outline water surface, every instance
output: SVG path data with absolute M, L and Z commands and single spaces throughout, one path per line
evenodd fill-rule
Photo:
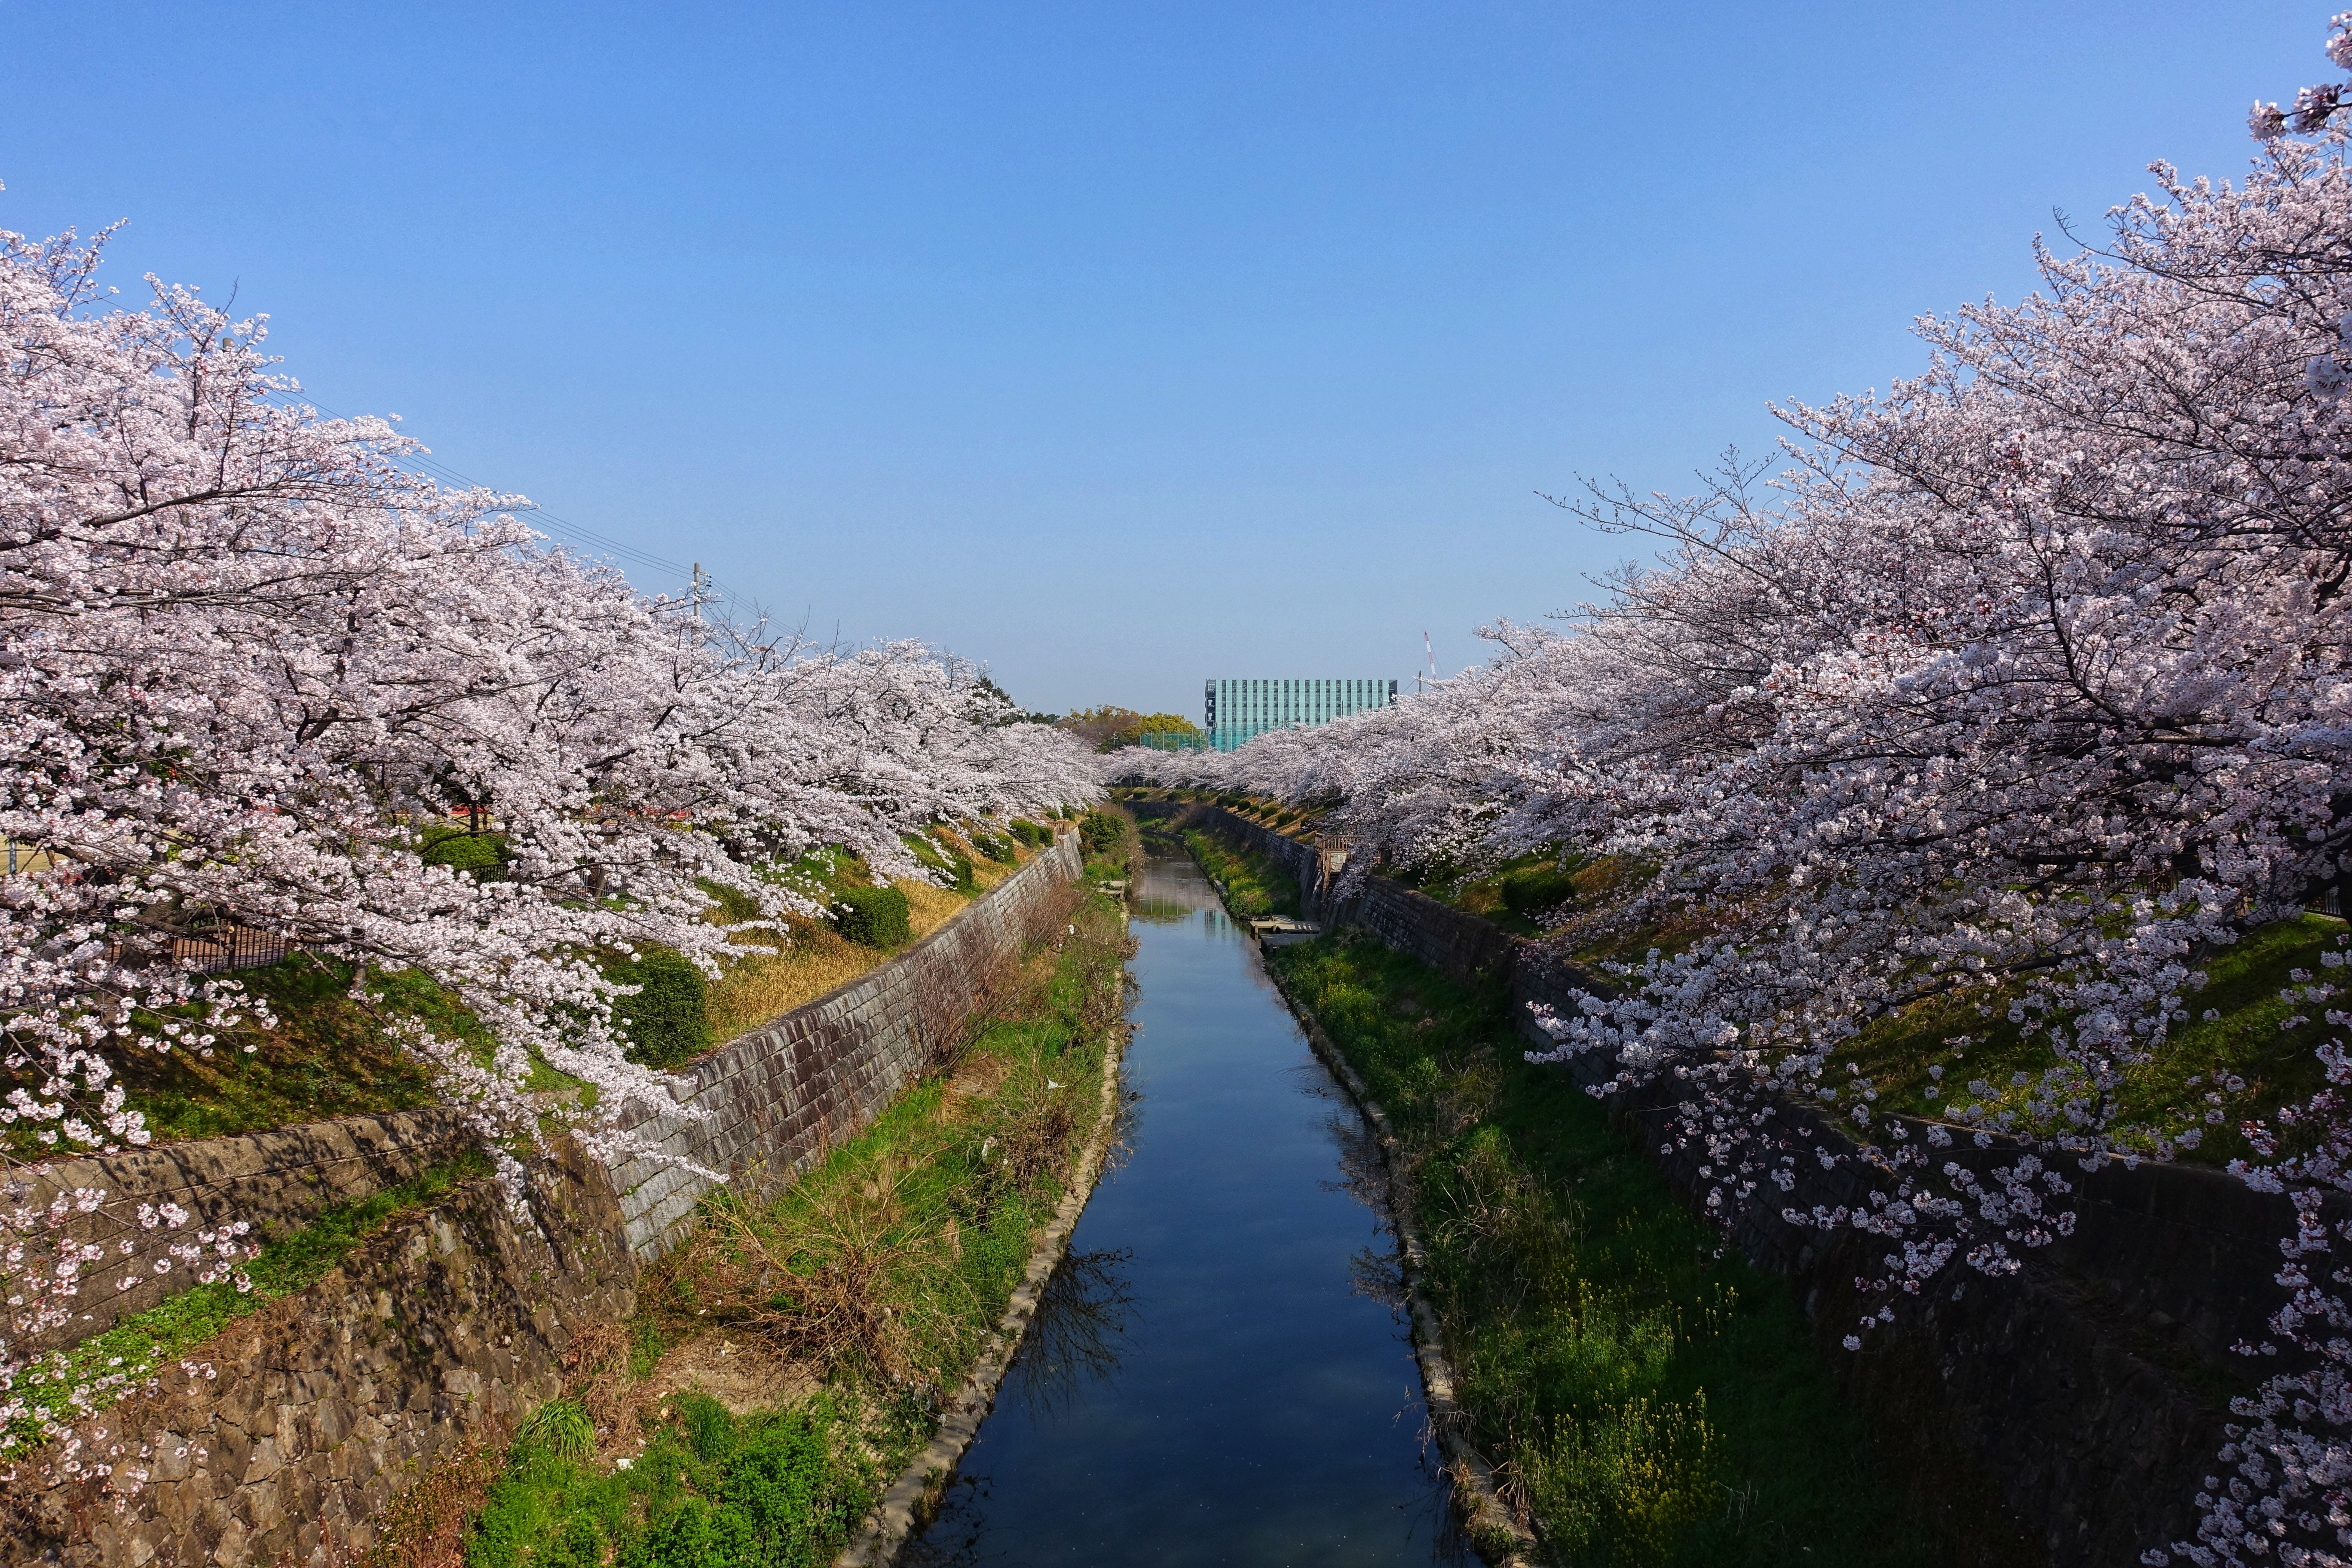
M 926 1568 L 1090 1564 L 1371 1565 L 1469 1562 L 1444 1504 L 1444 1485 L 1423 1445 L 1426 1414 L 1396 1287 L 1394 1239 L 1380 1209 L 1362 1122 L 1318 1061 L 1261 969 L 1255 945 L 1218 910 L 1213 889 L 1190 860 L 1153 858 L 1136 889 L 1137 1032 L 1126 1056 L 1129 1157 L 1098 1184 L 992 1414 L 967 1455 L 933 1527 L 907 1559 Z

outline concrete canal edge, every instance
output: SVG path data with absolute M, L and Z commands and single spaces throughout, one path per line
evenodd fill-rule
M 835 1568 L 883 1568 L 894 1562 L 908 1539 L 927 1525 L 962 1456 L 992 1407 L 997 1392 L 1031 1321 L 1045 1285 L 1057 1266 L 1098 1177 L 1117 1118 L 1125 1030 L 1115 1030 L 1107 1046 L 1100 1108 L 1095 1127 L 1078 1158 L 1072 1184 L 1041 1237 L 990 1342 L 930 1443 L 914 1458 L 887 1490 L 862 1532 L 835 1559 Z
M 1423 1379 L 1431 1427 L 1447 1460 L 1447 1471 L 1473 1546 L 1492 1568 L 1537 1568 L 1535 1539 L 1500 1500 L 1490 1466 L 1469 1438 L 1469 1422 L 1455 1395 L 1455 1378 L 1444 1342 L 1438 1317 L 1423 1287 L 1428 1253 L 1408 1184 L 1394 1163 L 1399 1142 L 1387 1114 L 1312 1015 L 1269 969 L 1268 977 L 1307 1037 L 1313 1050 L 1346 1089 L 1358 1110 L 1374 1127 L 1390 1214 L 1399 1237 L 1414 1349 Z

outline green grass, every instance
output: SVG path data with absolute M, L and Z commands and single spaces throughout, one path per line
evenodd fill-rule
M 488 1047 L 479 1024 L 436 984 L 417 972 L 370 974 L 370 985 L 383 1002 L 364 1005 L 349 996 L 352 968 L 340 962 L 298 953 L 272 965 L 239 972 L 231 977 L 267 1002 L 279 1022 L 274 1030 L 242 1025 L 213 1047 L 210 1058 L 187 1043 L 169 1054 L 126 1052 L 119 1071 L 129 1108 L 142 1111 L 157 1142 L 234 1135 L 326 1118 L 413 1109 L 437 1101 L 431 1075 L 384 1026 L 387 1019 L 415 1019 L 439 1033 Z M 38 1155 L 25 1123 L 2 1133 L 16 1153 Z M 0 1071 L 0 1089 L 15 1082 Z
M 1547 928 L 1535 918 L 1575 901 L 1577 896 L 1569 873 L 1560 870 L 1558 852 L 1543 848 L 1497 865 L 1473 870 L 1449 865 L 1431 865 L 1395 879 L 1452 907 L 1480 916 L 1515 935 L 1540 937 Z
M 473 1152 L 357 1202 L 330 1207 L 304 1226 L 266 1242 L 244 1269 L 248 1289 L 230 1281 L 198 1284 L 69 1348 L 37 1361 L 17 1381 L 33 1413 L 0 1429 L 0 1458 L 12 1457 L 40 1442 L 42 1418 L 60 1419 L 102 1408 L 142 1386 L 159 1369 L 207 1343 L 234 1322 L 274 1300 L 307 1289 L 331 1272 L 352 1249 L 403 1214 L 436 1204 L 461 1182 L 488 1173 L 488 1159 Z M 98 1396 L 78 1409 L 71 1401 L 73 1389 L 94 1384 Z
M 470 1568 L 562 1564 L 797 1564 L 830 1562 L 891 1479 L 937 1429 L 921 1388 L 953 1390 L 964 1381 L 1025 1268 L 1034 1237 L 1061 1198 L 1072 1159 L 1096 1121 L 1108 1037 L 1123 1013 L 1126 938 L 1114 899 L 1087 896 L 1070 917 L 1079 932 L 1037 958 L 948 1068 L 908 1088 L 869 1125 L 771 1202 L 751 1203 L 721 1192 L 706 1200 L 701 1229 L 644 1280 L 627 1359 L 632 1378 L 651 1373 L 664 1350 L 709 1333 L 780 1349 L 824 1381 L 820 1393 L 786 1409 L 732 1418 L 713 1401 L 688 1393 L 643 1415 L 647 1447 L 623 1471 L 613 1458 L 565 1458 L 520 1444 L 475 1521 L 467 1546 Z
M 2315 979 L 2340 981 L 2352 971 L 2325 968 L 2320 954 L 2340 949 L 2347 924 L 2336 917 L 2310 914 L 2254 931 L 2233 945 L 2214 950 L 2201 962 L 2209 984 L 2185 999 L 2191 1019 L 2177 1025 L 2147 1062 L 2125 1068 L 2118 1119 L 2171 1135 L 2194 1125 L 2203 1137 L 2179 1159 L 2215 1165 L 2252 1153 L 2237 1129 L 2240 1120 L 2305 1100 L 2325 1083 L 2314 1048 L 2336 1032 L 2324 1023 L 2327 1003 L 2292 1002 L 2281 996 L 2299 969 Z M 1889 1110 L 1948 1119 L 1959 1105 L 1980 1103 L 1990 1112 L 2021 1113 L 2028 1093 L 2057 1062 L 2045 1039 L 2027 1037 L 2007 1019 L 2008 994 L 1989 1004 L 1973 995 L 1937 999 L 1871 1026 L 1834 1058 L 1839 1068 L 1827 1081 L 1851 1094 L 1851 1062 Z M 1990 1096 L 1973 1095 L 1967 1086 L 1980 1080 L 1993 1089 Z M 2299 1014 L 2310 1020 L 2291 1030 L 2279 1026 Z
M 1238 847 L 1213 834 L 1190 829 L 1182 834 L 1182 842 L 1214 881 L 1218 882 L 1229 910 L 1238 920 L 1297 915 L 1299 908 L 1297 879 L 1261 852 Z
M 1087 880 L 1096 882 L 1112 879 L 1129 879 L 1139 873 L 1143 854 L 1142 841 L 1135 817 L 1124 807 L 1114 805 L 1088 811 L 1081 820 L 1081 846 Z
M 551 1568 L 724 1568 L 822 1564 L 832 1561 L 877 1500 L 886 1474 L 863 1447 L 856 1413 L 829 1390 L 793 1410 L 737 1418 L 707 1394 L 683 1394 L 626 1470 L 602 1468 L 574 1444 L 551 1443 L 541 1432 L 526 1430 L 511 1447 L 508 1474 L 492 1486 L 466 1545 L 467 1568 L 526 1562 Z M 555 1400 L 541 1411 L 577 1406 Z
M 1468 988 L 1352 932 L 1276 950 L 1266 960 L 1291 995 L 1313 1013 L 1394 1121 L 1431 1249 L 1427 1286 L 1438 1309 L 1477 1443 L 1531 1509 L 1549 1552 L 1580 1565 L 2002 1563 L 2025 1560 L 1991 1509 L 1938 1509 L 1906 1488 L 1952 1485 L 1896 1473 L 1842 1395 L 1784 1282 L 1748 1265 L 1683 1208 L 1650 1162 L 1564 1074 L 1525 1062 L 1498 987 Z

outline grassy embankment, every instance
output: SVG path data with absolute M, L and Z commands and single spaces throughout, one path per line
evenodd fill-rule
M 2173 1153 L 2185 1163 L 2218 1167 L 2252 1152 L 2238 1130 L 2242 1122 L 2302 1101 L 2324 1086 L 2325 1071 L 2314 1050 L 2336 1033 L 2324 1018 L 2330 1000 L 2294 994 L 2297 987 L 2352 973 L 2327 969 L 2322 955 L 2352 948 L 2344 920 L 2315 913 L 2262 927 L 2196 958 L 2209 983 L 2184 998 L 2189 1013 L 2144 1062 L 2123 1068 L 2115 1120 L 2147 1131 L 2124 1141 L 2146 1152 L 2193 1127 L 2198 1142 Z M 1843 1099 L 1870 1091 L 1879 1108 L 1948 1121 L 1959 1104 L 1979 1105 L 1988 1119 L 2022 1114 L 2032 1098 L 2056 1103 L 2095 1093 L 2070 1068 L 2048 1079 L 2059 1062 L 2045 1039 L 2031 1038 L 2005 1015 L 2021 987 L 1935 999 L 1870 1025 L 1838 1056 L 1842 1069 L 1828 1085 Z M 1396 880 L 1521 936 L 1557 935 L 1588 969 L 1608 960 L 1636 961 L 1652 947 L 1671 954 L 1707 933 L 1704 910 L 1634 925 L 1613 912 L 1643 879 L 1643 868 L 1616 857 L 1592 859 L 1539 850 L 1498 866 L 1430 866 L 1392 873 Z M 1312 826 L 1316 817 L 1261 798 L 1178 791 L 1151 793 L 1213 802 L 1268 826 L 1297 831 Z M 1234 852 L 1211 839 L 1212 851 L 1231 858 Z
M 1181 834 L 1181 842 L 1218 888 L 1231 913 L 1243 920 L 1278 916 L 1296 917 L 1300 908 L 1297 878 L 1265 854 L 1237 846 L 1208 833 L 1190 829 Z
M 2322 955 L 2345 952 L 2348 928 L 2341 918 L 2311 913 L 2261 927 L 2195 958 L 2208 983 L 2183 996 L 2187 1013 L 2143 1061 L 2121 1068 L 2114 1119 L 2118 1125 L 2147 1129 L 2122 1141 L 2153 1154 L 2157 1141 L 2196 1128 L 2196 1146 L 2174 1148 L 2183 1163 L 2217 1166 L 2251 1153 L 2238 1125 L 2302 1101 L 2324 1085 L 2325 1071 L 2314 1049 L 2336 1033 L 2324 1020 L 2330 1000 L 2296 994 L 2306 983 L 2339 980 L 2351 970 L 2329 969 Z M 2003 1111 L 2022 1118 L 2030 1100 L 2099 1099 L 2074 1069 L 2062 1068 L 2045 1037 L 2029 1037 L 2006 1014 L 2023 987 L 2011 985 L 1934 998 L 1871 1023 L 1836 1054 L 1839 1068 L 1825 1084 L 1842 1104 L 1866 1091 L 1879 1109 L 1950 1121 L 1960 1105 L 1979 1105 L 1991 1125 Z M 1565 878 L 1568 897 L 1546 913 L 1554 932 L 1589 969 L 1609 960 L 1635 961 L 1651 947 L 1673 953 L 1707 932 L 1703 910 L 1656 923 L 1627 926 L 1611 912 L 1640 874 L 1621 860 L 1605 858 L 1578 865 Z
M 2325 1071 L 2315 1048 L 2341 1032 L 2324 1021 L 2329 1004 L 2294 996 L 2293 990 L 2313 978 L 2340 981 L 2347 971 L 2324 967 L 2321 954 L 2343 952 L 2347 927 L 2340 918 L 2314 913 L 2258 929 L 2200 960 L 2209 984 L 2183 998 L 2190 1014 L 2145 1061 L 2122 1068 L 2117 1119 L 2152 1130 L 2137 1144 L 2194 1126 L 2202 1136 L 2197 1147 L 2177 1152 L 2182 1162 L 2218 1166 L 2253 1153 L 2238 1129 L 2242 1121 L 2301 1102 L 2325 1085 Z M 1837 1055 L 1857 1071 L 1832 1076 L 1833 1085 L 1848 1095 L 1872 1089 L 1878 1108 L 1948 1120 L 1955 1104 L 1981 1104 L 1989 1114 L 2021 1112 L 2030 1095 L 2053 1095 L 2044 1076 L 2057 1062 L 2045 1040 L 2029 1039 L 2006 1016 L 2009 991 L 1987 1004 L 1972 996 L 1937 999 L 1872 1026 Z M 2077 1074 L 2061 1077 L 2058 1100 L 2066 1099 Z
M 1024 821 L 1006 824 L 988 823 L 935 829 L 928 839 L 909 838 L 919 858 L 952 880 L 950 888 L 905 879 L 891 885 L 907 902 L 905 931 L 888 942 L 860 941 L 854 923 L 801 919 L 788 921 L 789 938 L 776 952 L 753 954 L 725 963 L 720 978 L 709 984 L 704 1009 L 711 1042 L 721 1043 L 856 979 L 910 942 L 929 934 L 976 897 L 994 888 L 1051 841 L 1052 822 Z M 871 877 L 863 863 L 843 853 L 817 852 L 779 874 L 829 903 L 872 888 Z M 747 908 L 723 911 L 745 919 Z
M 341 961 L 298 952 L 281 962 L 229 975 L 267 1005 L 278 1026 L 265 1030 L 247 1021 L 205 1050 L 188 1043 L 169 1054 L 136 1053 L 121 1065 L 127 1105 L 144 1113 L 156 1144 L 239 1134 L 334 1117 L 396 1111 L 432 1104 L 438 1099 L 431 1076 L 397 1041 L 400 1027 L 416 1026 L 467 1042 L 487 1061 L 491 1044 L 478 1023 L 450 994 L 417 972 L 369 972 L 366 999 L 352 996 L 353 966 Z M 782 950 L 730 962 L 712 983 L 666 950 L 651 949 L 638 965 L 613 964 L 614 976 L 646 987 L 621 1008 L 644 1061 L 672 1067 L 858 976 L 945 921 L 973 898 L 999 884 L 1050 841 L 1051 824 L 1024 822 L 940 829 L 916 845 L 919 858 L 954 881 L 951 888 L 903 879 L 889 889 L 905 901 L 905 925 L 876 942 L 873 929 L 852 921 L 793 920 Z M 846 855 L 820 853 L 780 872 L 828 900 L 876 891 L 863 865 Z M 41 1157 L 34 1123 L 0 1129 L 0 1149 L 26 1159 Z M 496 877 L 500 862 L 494 852 L 461 868 Z M 496 835 L 441 840 L 446 844 L 496 844 Z M 543 1073 L 534 1088 L 562 1088 L 569 1082 Z M 0 1090 L 17 1085 L 0 1070 Z
M 960 1386 L 1004 1306 L 1097 1113 L 1106 1041 L 1121 1018 L 1127 941 L 1115 899 L 1075 892 L 1068 922 L 1079 928 L 1006 976 L 996 1004 L 953 1056 L 772 1203 L 713 1195 L 696 1239 L 648 1275 L 636 1321 L 583 1350 L 571 1391 L 532 1417 L 502 1455 L 483 1454 L 437 1471 L 399 1505 L 381 1561 L 406 1564 L 462 1559 L 477 1568 L 562 1564 L 816 1563 L 831 1561 L 898 1470 L 930 1436 L 943 1393 Z
M 1402 1142 L 1394 1158 L 1414 1194 L 1432 1254 L 1427 1279 L 1479 1444 L 1556 1560 L 1580 1564 L 1990 1564 L 2031 1561 L 1958 1458 L 1907 1436 L 1900 1451 L 1878 1447 L 1840 1395 L 1784 1283 L 1725 1253 L 1716 1234 L 1686 1213 L 1640 1150 L 1562 1075 L 1525 1062 L 1498 987 L 1465 988 L 1367 938 L 1339 935 L 1271 952 L 1267 963 L 1289 994 L 1315 1016 L 1392 1119 Z
M 443 989 L 417 972 L 371 973 L 365 999 L 352 995 L 352 965 L 299 952 L 278 963 L 235 975 L 277 1018 L 275 1028 L 243 1027 L 202 1051 L 190 1040 L 168 1056 L 141 1053 L 123 1065 L 128 1104 L 145 1112 L 157 1143 L 242 1133 L 331 1117 L 409 1110 L 436 1102 L 432 1079 L 394 1037 L 396 1026 L 412 1023 L 468 1042 L 486 1058 L 491 1045 L 480 1024 Z M 457 1183 L 488 1168 L 472 1155 L 356 1203 L 329 1209 L 308 1225 L 268 1239 L 245 1271 L 253 1289 L 241 1292 L 229 1283 L 197 1286 L 42 1362 L 24 1382 L 36 1412 L 61 1413 L 68 1390 L 85 1383 L 86 1411 L 103 1409 L 144 1384 L 157 1368 L 195 1352 L 236 1320 L 319 1280 L 356 1244 L 404 1215 L 432 1206 Z M 635 1037 L 671 1047 L 663 1064 L 686 1058 L 740 1028 L 745 1012 L 782 997 L 781 1011 L 865 972 L 1008 876 L 1051 837 L 1045 825 L 1021 823 L 1003 834 L 940 832 L 922 858 L 954 879 L 955 889 L 910 881 L 895 885 L 908 906 L 908 927 L 885 946 L 854 941 L 833 924 L 801 922 L 793 947 L 771 959 L 744 960 L 719 984 L 707 986 L 682 960 L 653 966 L 645 994 L 625 1005 Z M 861 865 L 841 856 L 822 858 L 823 891 L 871 886 Z M 37 1427 L 31 1416 L 0 1432 L 0 1457 L 24 1450 Z M 30 1127 L 0 1130 L 10 1153 L 38 1157 Z M 465 868 L 495 874 L 495 853 Z

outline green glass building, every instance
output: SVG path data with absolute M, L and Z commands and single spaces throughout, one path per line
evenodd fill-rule
M 1205 683 L 1205 727 L 1210 745 L 1220 751 L 1231 751 L 1266 730 L 1309 726 L 1395 703 L 1399 686 L 1394 679 L 1211 679 Z

